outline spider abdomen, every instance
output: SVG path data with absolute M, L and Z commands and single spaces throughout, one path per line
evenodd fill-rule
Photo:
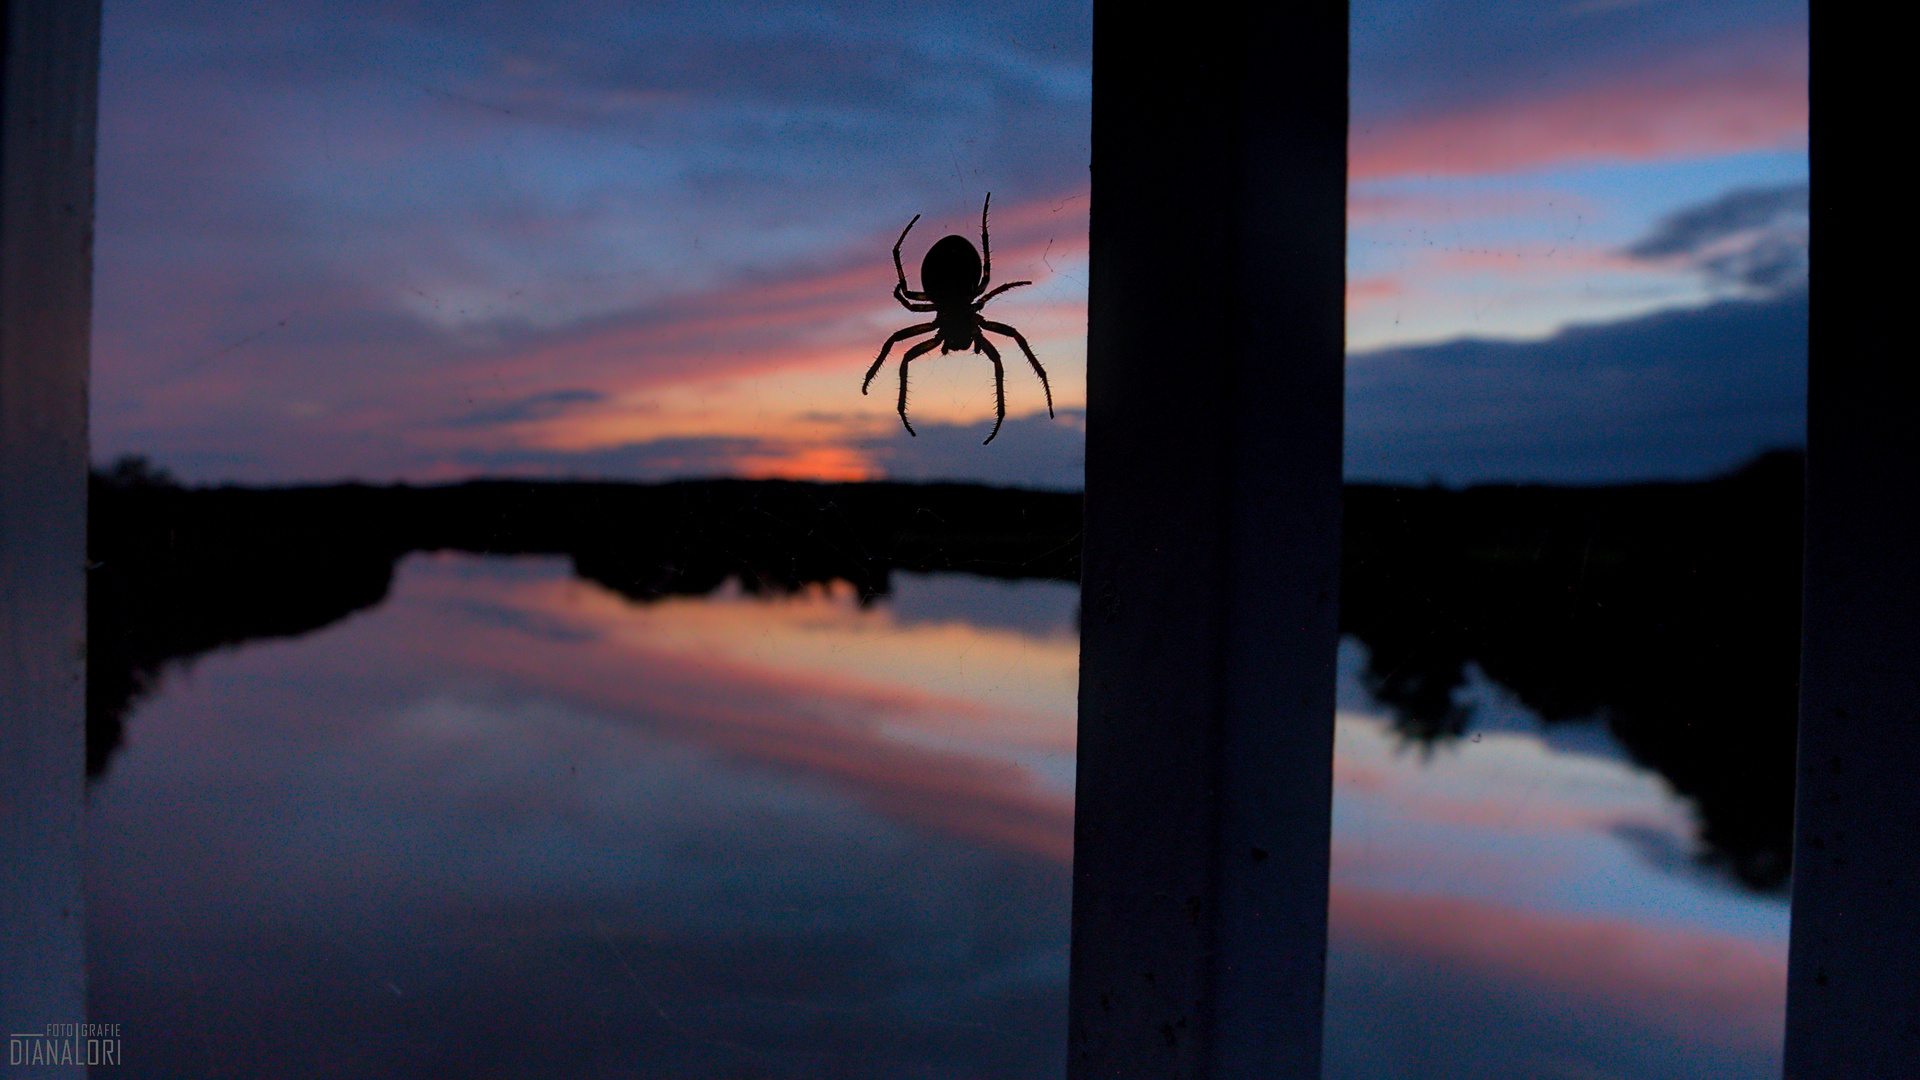
M 936 306 L 961 305 L 969 303 L 979 292 L 982 264 L 980 253 L 968 239 L 958 235 L 948 235 L 933 245 L 924 258 L 921 269 L 922 289 Z

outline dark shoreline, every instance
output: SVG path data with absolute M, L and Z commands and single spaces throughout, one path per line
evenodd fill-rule
M 1405 738 L 1428 745 L 1461 736 L 1471 716 L 1455 699 L 1471 663 L 1551 723 L 1600 719 L 1640 763 L 1658 771 L 1699 809 L 1703 862 L 1758 891 L 1783 889 L 1790 847 L 1799 609 L 1800 457 L 1778 452 L 1718 480 L 1605 487 L 1491 486 L 1457 490 L 1354 483 L 1346 488 L 1342 628 L 1369 648 L 1368 683 Z M 831 580 L 850 581 L 868 602 L 886 595 L 895 570 L 1078 581 L 1081 495 L 956 484 L 849 484 L 722 480 L 649 484 L 488 480 L 437 487 L 181 488 L 131 465 L 93 478 L 90 550 L 89 775 L 103 773 L 133 704 L 156 687 L 167 669 L 221 646 L 308 633 L 385 598 L 397 560 L 412 551 L 569 555 L 576 574 L 637 601 L 706 594 L 733 579 L 749 594 L 783 594 Z

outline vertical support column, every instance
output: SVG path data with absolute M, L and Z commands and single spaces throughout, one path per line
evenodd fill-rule
M 83 792 L 88 330 L 98 4 L 89 0 L 7 0 L 0 12 L 0 869 L 0 1021 L 7 1034 L 45 1031 L 46 1025 L 86 1020 L 80 861 Z M 85 1075 L 85 1066 L 36 1067 L 7 1065 L 7 1076 Z
M 1882 94 L 1831 92 L 1860 70 L 1894 88 L 1890 55 L 1864 59 L 1854 46 L 1868 42 L 1858 20 L 1831 14 L 1815 30 L 1816 43 L 1841 38 L 1815 51 L 1812 230 L 1819 261 L 1812 274 L 1803 649 L 1785 1068 L 1789 1080 L 1893 1080 L 1920 1075 L 1920 498 L 1920 434 L 1913 395 L 1905 386 L 1912 364 L 1899 350 L 1905 282 L 1879 270 L 1885 223 L 1874 209 L 1902 196 L 1874 148 L 1847 139 L 1843 116 Z
M 1096 8 L 1086 513 L 1069 1077 L 1319 1078 L 1331 793 L 1340 514 L 1348 7 L 1337 0 L 1180 10 L 1104 4 Z

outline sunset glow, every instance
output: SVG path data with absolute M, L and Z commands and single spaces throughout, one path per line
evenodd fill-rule
M 186 5 L 109 3 L 102 105 L 94 439 L 101 460 L 137 452 L 192 481 L 444 480 L 466 476 L 945 476 L 1005 483 L 1070 483 L 1079 437 L 1071 423 L 1026 438 L 1027 453 L 973 454 L 963 433 L 991 420 L 991 384 L 983 357 L 930 357 L 915 365 L 910 409 L 927 424 L 956 430 L 949 443 L 913 442 L 897 423 L 893 364 L 862 397 L 859 382 L 886 335 L 914 320 L 892 301 L 891 245 L 917 213 L 902 259 L 912 280 L 925 248 L 947 232 L 978 242 L 980 201 L 993 191 L 994 280 L 1035 282 L 996 299 L 991 313 L 1028 333 L 1066 412 L 1084 406 L 1091 65 L 1087 8 L 976 7 L 960 22 L 935 10 L 779 16 L 590 4 L 539 16 L 508 4 L 470 18 L 294 0 L 238 24 L 216 0 Z M 1474 337 L 1540 341 L 1566 327 L 1698 307 L 1726 294 L 1697 259 L 1640 260 L 1625 253 L 1669 215 L 1737 190 L 1804 181 L 1806 132 L 1805 14 L 1801 4 L 1453 6 L 1377 0 L 1355 6 L 1349 345 L 1357 353 Z M 1009 370 L 1009 415 L 1030 418 L 1043 406 L 1029 372 Z

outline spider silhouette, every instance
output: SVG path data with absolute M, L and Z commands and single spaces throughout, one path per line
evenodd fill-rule
M 909 291 L 900 256 L 901 245 L 920 215 L 915 215 L 894 245 L 893 254 L 898 280 L 893 296 L 910 312 L 933 312 L 934 320 L 907 327 L 889 336 L 866 376 L 861 390 L 864 396 L 893 346 L 902 340 L 929 332 L 936 336 L 910 347 L 900 360 L 899 414 L 909 434 L 918 437 L 907 417 L 908 364 L 939 345 L 943 355 L 954 350 L 984 352 L 994 366 L 996 397 L 996 423 L 982 445 L 992 442 L 1006 417 L 1004 371 L 1000 355 L 983 331 L 989 331 L 1012 338 L 1020 347 L 1044 386 L 1050 419 L 1054 415 L 1048 376 L 1022 334 L 1010 325 L 981 318 L 980 311 L 987 302 L 1001 293 L 1033 282 L 1016 280 L 986 292 L 992 270 L 987 220 L 991 192 L 983 205 L 981 247 L 977 252 L 969 240 L 956 234 L 944 237 L 930 248 L 921 264 L 923 291 Z

